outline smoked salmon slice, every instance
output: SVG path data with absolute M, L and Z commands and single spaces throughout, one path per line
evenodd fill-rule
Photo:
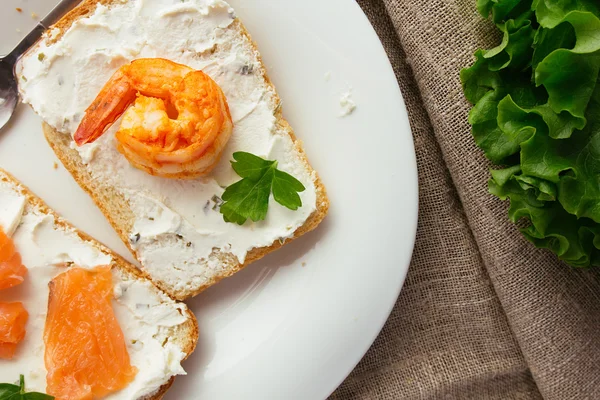
M 131 365 L 123 333 L 116 318 L 112 306 L 113 290 L 111 266 L 102 266 L 91 270 L 74 267 L 55 277 L 49 284 L 49 302 L 44 334 L 45 352 L 44 356 L 47 373 L 47 393 L 59 400 L 85 400 L 105 396 L 126 387 L 136 376 L 138 370 Z
M 16 351 L 17 344 L 23 340 L 26 332 L 25 327 L 28 317 L 28 313 L 20 302 L 14 302 L 8 303 L 0 302 L 0 359 L 12 359 Z
M 12 239 L 8 237 L 0 226 L 0 290 L 16 286 L 24 281 L 24 277 L 27 271 L 26 267 L 22 265 L 21 258 L 15 247 Z
M 9 360 L 13 358 L 15 353 L 16 353 L 17 345 L 16 343 L 0 343 L 0 359 L 2 359 Z

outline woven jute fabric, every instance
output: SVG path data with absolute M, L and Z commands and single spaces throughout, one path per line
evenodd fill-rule
M 462 94 L 458 71 L 473 63 L 473 52 L 478 48 L 490 48 L 500 42 L 493 26 L 478 15 L 474 0 L 358 0 L 379 35 L 395 70 L 408 109 L 417 157 L 420 189 L 419 222 L 415 250 L 405 286 L 387 323 L 375 343 L 354 371 L 332 395 L 332 399 L 600 399 L 600 273 L 595 270 L 575 270 L 558 261 L 553 254 L 534 248 L 507 219 L 507 204 L 488 194 L 489 164 L 472 139 L 467 119 L 469 106 Z

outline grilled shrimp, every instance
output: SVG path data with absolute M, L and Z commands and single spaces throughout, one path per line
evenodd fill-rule
M 207 174 L 216 165 L 223 149 L 231 136 L 233 125 L 227 101 L 220 87 L 205 73 L 165 59 L 150 58 L 135 60 L 116 71 L 88 108 L 74 136 L 75 142 L 79 145 L 94 142 L 123 114 L 123 119 L 116 135 L 118 151 L 122 153 L 132 165 L 151 174 L 171 178 L 193 178 Z

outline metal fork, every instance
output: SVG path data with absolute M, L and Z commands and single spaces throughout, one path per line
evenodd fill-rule
M 39 40 L 42 35 L 50 26 L 56 22 L 77 5 L 82 0 L 62 0 L 45 18 L 41 20 L 35 28 L 7 55 L 0 59 L 0 131 L 11 118 L 18 103 L 19 95 L 17 81 L 15 74 L 15 64 L 20 56 L 35 43 Z

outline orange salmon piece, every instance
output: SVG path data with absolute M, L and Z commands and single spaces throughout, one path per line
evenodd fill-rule
M 0 359 L 12 359 L 16 351 L 17 346 L 24 338 L 26 331 L 25 327 L 28 319 L 28 313 L 20 302 L 16 302 L 8 303 L 0 302 Z
M 17 344 L 15 343 L 0 343 L 0 359 L 9 360 L 13 359 L 15 352 L 16 354 Z
M 26 267 L 22 265 L 20 255 L 17 251 L 11 238 L 6 235 L 4 231 L 0 228 L 0 290 L 15 286 L 23 282 L 27 271 Z
M 103 266 L 90 270 L 74 267 L 55 277 L 49 284 L 50 291 L 47 317 L 44 332 L 45 352 L 44 356 L 47 373 L 47 393 L 59 400 L 84 400 L 102 397 L 126 387 L 136 377 L 137 369 L 131 365 L 123 333 L 112 309 L 113 287 L 111 270 L 110 266 Z

